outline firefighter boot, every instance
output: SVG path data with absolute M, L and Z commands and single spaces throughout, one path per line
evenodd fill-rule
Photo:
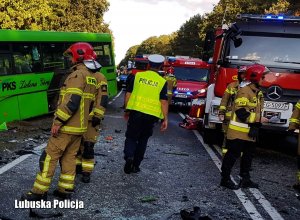
M 21 199 L 21 201 L 26 201 L 24 200 L 30 201 L 34 201 L 47 200 L 47 193 L 41 194 L 37 194 L 30 191 L 29 192 L 22 194 Z
M 56 197 L 57 197 L 62 200 L 70 200 L 71 198 L 71 194 L 72 194 L 71 192 L 69 193 L 62 192 L 56 189 L 56 190 L 53 191 L 53 195 Z
M 239 185 L 240 185 L 241 188 L 258 188 L 259 186 L 258 184 L 254 182 L 249 178 L 242 178 Z
M 124 171 L 126 174 L 130 174 L 132 172 L 133 168 L 133 159 L 129 158 L 128 159 L 127 157 L 126 162 L 124 166 Z
M 84 183 L 89 183 L 90 181 L 90 176 L 91 174 L 87 172 L 82 172 L 82 176 L 81 181 Z
M 222 186 L 232 190 L 236 190 L 240 187 L 234 183 L 230 178 L 224 178 L 224 176 L 221 180 L 220 186 Z

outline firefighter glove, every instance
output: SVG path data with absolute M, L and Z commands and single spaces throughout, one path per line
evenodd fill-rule
M 236 109 L 235 113 L 238 118 L 241 122 L 246 122 L 247 118 L 250 116 L 250 112 L 248 112 L 245 108 L 241 108 L 237 110 Z
M 92 126 L 95 127 L 99 125 L 100 125 L 101 121 L 101 119 L 96 117 L 92 117 L 92 121 L 90 122 L 92 122 Z

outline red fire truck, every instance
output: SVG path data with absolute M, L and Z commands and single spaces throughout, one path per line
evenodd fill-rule
M 200 111 L 199 117 L 203 116 L 204 112 L 205 101 L 207 88 L 210 80 L 211 80 L 210 73 L 210 66 L 207 62 L 201 61 L 203 60 L 197 58 L 183 57 L 178 56 L 176 57 L 167 57 L 164 69 L 166 72 L 168 68 L 174 68 L 174 74 L 177 80 L 177 87 L 173 94 L 172 102 L 174 105 L 181 104 L 189 106 L 193 104 L 199 105 L 201 106 Z
M 223 27 L 216 31 L 213 58 L 213 71 L 215 74 L 215 82 L 208 87 L 204 121 L 204 141 L 211 144 L 216 138 L 216 132 L 221 130 L 221 123 L 218 118 L 218 110 L 221 98 L 228 84 L 237 78 L 237 67 L 257 63 L 264 65 L 269 68 L 271 72 L 265 76 L 262 88 L 265 96 L 265 104 L 263 112 L 263 116 L 268 118 L 270 122 L 263 125 L 263 129 L 282 130 L 287 130 L 289 121 L 294 105 L 300 97 L 300 17 L 292 16 L 270 15 L 258 15 L 245 14 L 238 15 L 236 23 L 234 23 L 229 27 Z

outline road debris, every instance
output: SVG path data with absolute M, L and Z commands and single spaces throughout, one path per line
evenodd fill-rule
M 189 154 L 184 152 L 162 152 L 165 154 L 169 154 L 183 156 L 189 156 Z
M 152 202 L 157 200 L 157 198 L 153 196 L 146 196 L 142 198 L 141 199 L 140 201 L 144 203 L 148 202 Z

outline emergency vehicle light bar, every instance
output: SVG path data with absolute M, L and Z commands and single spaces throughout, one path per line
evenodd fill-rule
M 300 16 L 293 16 L 275 15 L 269 15 L 271 14 L 266 15 L 250 14 L 238 14 L 237 17 L 239 19 L 243 19 L 260 20 L 264 20 L 281 21 L 300 21 Z

